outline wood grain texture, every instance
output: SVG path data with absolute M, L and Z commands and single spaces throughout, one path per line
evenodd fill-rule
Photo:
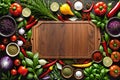
M 40 58 L 91 58 L 91 54 L 93 51 L 98 49 L 100 42 L 100 32 L 99 30 L 92 22 L 88 21 L 73 21 L 75 22 L 69 21 L 62 22 L 60 21 L 39 21 L 39 23 L 35 26 L 32 29 L 33 34 L 32 35 L 32 51 L 35 52 L 39 52 L 40 56 Z

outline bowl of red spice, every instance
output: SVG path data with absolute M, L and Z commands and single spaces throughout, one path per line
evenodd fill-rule
M 102 61 L 103 57 L 102 53 L 100 51 L 96 50 L 97 51 L 93 51 L 92 56 L 93 61 L 97 63 L 100 63 Z

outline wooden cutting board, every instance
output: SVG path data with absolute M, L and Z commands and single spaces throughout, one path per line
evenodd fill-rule
M 39 52 L 40 58 L 70 58 L 74 59 L 81 58 L 91 58 L 91 54 L 93 51 L 98 49 L 100 44 L 100 32 L 99 30 L 92 22 L 88 21 L 67 21 L 63 22 L 59 21 L 39 21 L 37 25 L 32 28 L 32 40 L 31 38 L 32 44 L 32 50 L 34 53 Z

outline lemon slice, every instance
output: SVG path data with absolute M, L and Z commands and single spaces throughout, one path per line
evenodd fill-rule
M 24 8 L 22 11 L 22 15 L 25 17 L 29 17 L 31 14 L 31 10 L 28 8 Z
M 103 61 L 103 65 L 106 67 L 110 67 L 111 66 L 113 62 L 111 58 L 109 57 L 104 57 Z
M 58 11 L 60 6 L 59 5 L 57 2 L 53 2 L 50 6 L 51 11 L 56 12 Z

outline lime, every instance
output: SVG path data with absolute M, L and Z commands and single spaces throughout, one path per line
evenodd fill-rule
M 111 58 L 109 57 L 104 57 L 103 61 L 103 65 L 106 67 L 110 67 L 111 66 L 113 62 Z
M 22 15 L 25 17 L 29 17 L 31 14 L 31 10 L 28 8 L 24 8 L 22 11 Z
M 56 12 L 58 11 L 60 6 L 59 5 L 57 2 L 53 2 L 50 6 L 51 11 Z

